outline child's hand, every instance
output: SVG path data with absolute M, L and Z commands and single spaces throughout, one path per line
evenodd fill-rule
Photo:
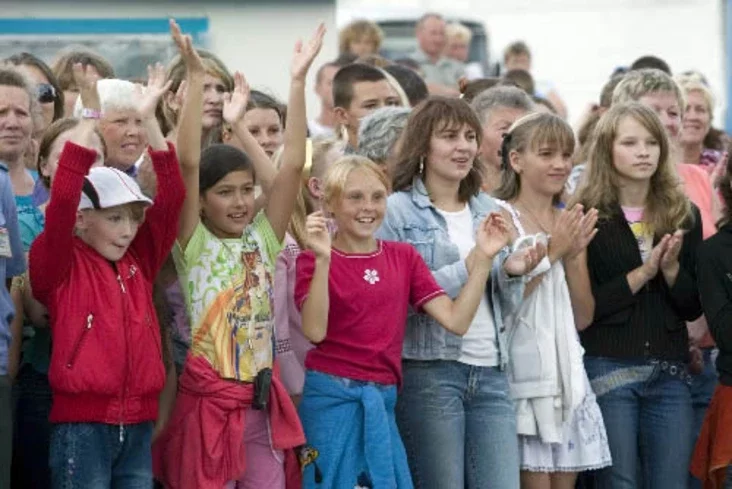
M 250 93 L 250 88 L 243 74 L 237 71 L 234 75 L 234 88 L 232 92 L 224 95 L 223 116 L 224 121 L 232 125 L 239 121 L 245 115 Z
M 660 268 L 667 273 L 673 273 L 679 266 L 679 254 L 683 240 L 683 231 L 677 230 L 669 239 L 667 246 L 660 259 Z
M 598 211 L 594 208 L 584 214 L 579 223 L 579 234 L 574 244 L 567 254 L 567 258 L 571 259 L 577 257 L 590 243 L 597 233 L 596 225 L 598 218 Z
M 511 276 L 516 277 L 525 275 L 533 271 L 544 258 L 547 252 L 546 246 L 542 243 L 538 243 L 533 246 L 522 248 L 515 251 L 506 259 L 503 266 L 506 273 Z
M 170 88 L 172 81 L 166 81 L 165 69 L 162 64 L 158 62 L 153 66 L 148 65 L 147 69 L 148 73 L 148 80 L 145 87 L 138 85 L 138 110 L 144 120 L 149 120 L 155 117 L 155 112 L 161 98 Z
M 75 63 L 72 67 L 72 71 L 75 84 L 79 90 L 82 107 L 96 111 L 101 111 L 101 103 L 97 88 L 98 75 L 91 65 L 83 65 L 80 63 Z
M 201 59 L 198 53 L 193 46 L 191 35 L 183 35 L 179 26 L 172 18 L 169 20 L 171 36 L 177 47 L 187 69 L 188 73 L 205 74 L 205 68 Z
M 322 22 L 316 30 L 312 37 L 304 46 L 302 42 L 298 40 L 295 46 L 293 57 L 291 64 L 291 73 L 292 79 L 304 82 L 310 67 L 315 58 L 318 54 L 322 46 L 324 37 L 326 30 Z
M 569 210 L 562 210 L 553 228 L 551 238 L 550 245 L 552 253 L 558 259 L 563 258 L 573 251 L 580 239 L 583 229 L 581 224 L 583 216 L 583 210 L 582 205 L 578 204 Z
M 329 258 L 331 253 L 331 237 L 328 229 L 327 220 L 322 211 L 318 211 L 307 216 L 306 222 L 307 242 L 308 246 L 315 254 L 319 258 Z
M 658 274 L 663 256 L 667 249 L 672 235 L 666 234 L 661 239 L 657 245 L 652 250 L 650 256 L 647 261 L 643 264 L 641 268 L 647 282 L 652 279 Z
M 476 243 L 480 249 L 490 261 L 503 247 L 507 246 L 510 240 L 510 233 L 505 221 L 499 213 L 490 213 L 483 221 L 478 228 L 476 235 Z

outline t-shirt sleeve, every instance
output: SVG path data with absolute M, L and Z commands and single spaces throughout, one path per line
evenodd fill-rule
M 296 278 L 294 294 L 295 303 L 298 310 L 302 310 L 302 306 L 308 295 L 312 278 L 314 272 L 315 264 L 314 254 L 308 250 L 298 255 L 296 263 Z
M 210 234 L 203 224 L 199 222 L 196 227 L 193 234 L 189 240 L 187 245 L 184 250 L 177 239 L 174 245 L 172 251 L 173 258 L 176 266 L 180 273 L 188 269 L 191 264 L 196 263 L 197 260 L 207 247 L 207 242 Z
M 284 241 L 279 241 L 264 211 L 260 211 L 255 217 L 252 224 L 257 234 L 261 240 L 263 254 L 273 266 L 276 262 L 277 254 L 283 249 Z
M 410 303 L 415 309 L 419 309 L 426 303 L 438 296 L 445 294 L 444 290 L 439 286 L 430 270 L 419 253 L 412 246 L 408 246 L 408 251 L 411 264 Z

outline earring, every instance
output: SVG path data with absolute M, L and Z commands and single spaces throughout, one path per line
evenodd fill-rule
M 419 174 L 423 174 L 424 170 L 424 163 L 425 157 L 423 156 L 421 156 L 419 162 L 418 172 Z

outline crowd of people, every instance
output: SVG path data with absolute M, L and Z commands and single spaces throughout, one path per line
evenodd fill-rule
M 379 56 L 384 33 L 370 20 L 354 21 L 339 32 L 340 55 L 334 61 L 315 61 L 327 37 L 323 24 L 293 48 L 286 101 L 250 88 L 242 72 L 232 73 L 214 53 L 197 48 L 172 19 L 169 27 L 178 55 L 149 67 L 145 82 L 117 79 L 111 62 L 88 50 L 70 49 L 49 65 L 30 53 L 18 53 L 0 67 L 0 488 L 339 489 L 393 488 L 652 489 L 732 489 L 732 173 L 726 133 L 712 127 L 715 98 L 702 73 L 676 73 L 659 57 L 645 56 L 611 74 L 577 129 L 566 123 L 567 111 L 555 87 L 532 80 L 530 47 L 519 41 L 505 48 L 503 75 L 490 79 L 467 60 L 471 31 L 432 12 L 418 20 L 414 56 L 390 61 Z M 306 78 L 313 67 L 320 108 L 306 119 Z

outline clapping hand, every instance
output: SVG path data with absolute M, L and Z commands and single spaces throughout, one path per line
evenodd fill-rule
M 534 270 L 546 255 L 547 249 L 545 243 L 537 243 L 533 246 L 516 249 L 504 262 L 504 269 L 507 274 L 514 277 L 522 276 L 527 274 Z
M 566 256 L 570 259 L 577 257 L 583 250 L 585 250 L 597 233 L 596 225 L 598 220 L 598 211 L 595 209 L 592 209 L 583 215 L 579 222 L 579 232 L 573 245 Z
M 504 219 L 499 213 L 491 213 L 485 218 L 479 226 L 476 233 L 476 243 L 481 252 L 490 260 L 503 248 L 510 242 L 510 232 Z
M 563 258 L 571 253 L 577 245 L 582 234 L 583 229 L 582 222 L 584 214 L 582 205 L 578 204 L 571 209 L 566 209 L 561 211 L 554 225 L 550 239 L 551 254 L 557 259 Z

